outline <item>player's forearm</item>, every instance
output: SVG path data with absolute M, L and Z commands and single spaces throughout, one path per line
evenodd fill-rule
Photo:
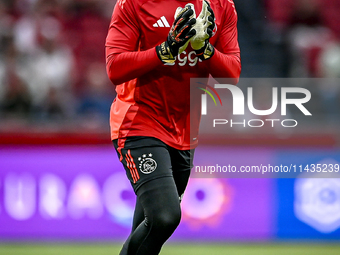
M 225 54 L 219 51 L 215 48 L 215 51 L 213 57 L 207 61 L 209 66 L 209 71 L 211 75 L 215 78 L 231 78 L 231 82 L 234 84 L 237 84 L 240 76 L 241 71 L 241 67 L 240 54 L 238 53 Z
M 159 65 L 161 65 L 161 62 L 158 57 L 156 53 L 155 48 L 150 49 L 145 51 L 124 52 L 117 54 L 110 54 L 107 48 L 107 71 L 109 78 L 113 83 L 113 84 L 118 85 L 124 82 L 137 78 L 146 73 L 151 71 Z

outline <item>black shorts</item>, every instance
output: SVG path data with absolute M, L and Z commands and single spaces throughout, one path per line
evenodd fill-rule
M 126 171 L 127 176 L 131 183 L 135 193 L 142 184 L 151 180 L 162 177 L 173 176 L 173 172 L 180 171 L 190 171 L 193 166 L 193 158 L 194 150 L 178 150 L 165 144 L 165 143 L 158 139 L 151 137 L 136 137 L 129 137 L 125 139 L 117 139 L 112 141 L 118 154 L 118 156 Z

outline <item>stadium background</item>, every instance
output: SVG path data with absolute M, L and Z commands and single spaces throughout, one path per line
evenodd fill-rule
M 129 233 L 134 198 L 109 140 L 108 119 L 109 108 L 115 93 L 105 73 L 104 41 L 115 1 L 106 0 L 0 0 L 0 254 L 115 254 L 119 249 L 119 245 Z M 181 225 L 161 254 L 284 254 L 340 254 L 340 179 L 327 179 L 323 181 L 304 181 L 300 179 L 232 179 L 192 178 L 183 205 L 183 217 Z M 239 18 L 238 26 L 242 60 L 242 77 L 261 78 L 265 77 L 300 78 L 339 78 L 340 74 L 340 0 L 334 0 L 261 0 L 235 0 Z M 228 146 L 218 147 L 213 138 L 203 142 L 198 150 L 196 164 L 201 164 L 200 159 L 228 157 L 234 164 L 259 162 L 269 164 L 339 163 L 340 113 L 339 108 L 340 84 L 336 82 L 322 86 L 313 86 L 313 92 L 317 97 L 310 106 L 313 110 L 313 121 L 302 122 L 301 127 L 288 133 L 281 130 L 235 130 L 226 138 Z

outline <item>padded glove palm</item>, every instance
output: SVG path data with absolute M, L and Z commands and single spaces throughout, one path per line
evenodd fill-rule
M 214 47 L 210 44 L 209 39 L 214 35 L 213 31 L 216 27 L 215 22 L 215 18 L 214 13 L 207 1 L 203 1 L 202 9 L 201 12 L 197 18 L 195 24 L 192 29 L 197 31 L 194 37 L 190 40 L 191 47 L 195 50 L 196 54 L 200 59 L 204 60 L 208 59 L 212 57 L 214 53 Z

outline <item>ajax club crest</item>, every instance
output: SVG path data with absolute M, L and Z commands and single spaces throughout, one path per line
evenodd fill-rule
M 157 166 L 157 162 L 152 158 L 152 154 L 150 153 L 148 154 L 143 154 L 142 157 L 140 157 L 138 158 L 139 162 L 139 169 L 142 173 L 147 174 L 149 174 L 156 170 Z

